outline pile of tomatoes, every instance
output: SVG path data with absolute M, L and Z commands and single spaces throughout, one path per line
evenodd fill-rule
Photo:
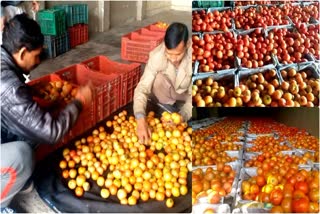
M 154 113 L 150 111 L 146 119 L 152 131 L 151 140 L 148 145 L 144 145 L 139 142 L 136 132 L 137 123 L 133 116 L 128 116 L 126 110 L 114 116 L 113 121 L 106 121 L 106 127 L 102 126 L 92 132 L 92 135 L 83 138 L 74 143 L 74 149 L 67 148 L 63 150 L 63 159 L 60 163 L 62 177 L 67 180 L 69 189 L 73 190 L 76 196 L 80 197 L 95 184 L 100 187 L 100 194 L 102 198 L 109 198 L 111 195 L 116 196 L 121 204 L 136 205 L 138 200 L 145 201 L 152 199 L 160 201 L 166 200 L 167 207 L 174 206 L 174 198 L 188 194 L 187 179 L 188 172 L 191 170 L 191 137 L 192 129 L 188 127 L 186 123 L 181 122 L 181 116 L 176 113 L 163 113 L 161 119 L 155 118 Z M 111 134 L 106 131 L 112 130 Z

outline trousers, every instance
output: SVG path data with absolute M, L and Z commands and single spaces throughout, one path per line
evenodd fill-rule
M 33 151 L 30 145 L 23 141 L 17 141 L 1 144 L 0 148 L 1 152 L 1 162 L 0 166 L 1 172 L 1 189 L 0 204 L 2 208 L 8 206 L 13 198 L 23 187 L 32 174 L 34 167 L 35 162 L 33 156 Z

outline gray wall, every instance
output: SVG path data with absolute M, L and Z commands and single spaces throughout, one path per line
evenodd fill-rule
M 111 28 L 119 25 L 123 25 L 124 23 L 128 23 L 132 21 L 136 20 L 137 9 L 136 4 L 137 6 L 137 2 L 135 1 L 110 1 L 110 26 Z
M 305 129 L 311 134 L 317 137 L 319 137 L 319 109 L 315 107 L 316 108 L 306 108 L 302 107 L 300 108 L 281 108 L 281 112 L 280 110 L 277 114 L 276 113 L 274 118 L 278 121 L 287 125 Z
M 161 12 L 165 11 L 170 10 L 171 4 L 171 2 L 169 1 L 144 1 L 145 7 L 144 12 L 146 17 L 149 17 L 154 15 L 160 12 Z

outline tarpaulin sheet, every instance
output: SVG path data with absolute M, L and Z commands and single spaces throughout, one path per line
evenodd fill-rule
M 69 189 L 67 186 L 67 180 L 62 177 L 62 171 L 59 167 L 59 162 L 63 159 L 62 154 L 62 150 L 67 147 L 72 147 L 74 141 L 71 141 L 69 144 L 57 150 L 38 163 L 34 172 L 34 184 L 40 196 L 54 211 L 67 213 L 68 212 L 75 212 L 79 213 L 83 212 L 88 213 L 144 213 L 178 213 L 182 212 L 187 213 L 191 213 L 192 209 L 191 194 L 191 173 L 188 174 L 188 195 L 177 197 L 173 197 L 174 201 L 174 206 L 171 208 L 166 208 L 165 201 L 159 201 L 151 199 L 146 202 L 139 200 L 137 204 L 133 206 L 127 205 L 121 205 L 117 197 L 118 196 L 111 196 L 106 199 L 100 198 L 100 192 L 101 188 L 97 186 L 96 182 L 90 179 L 89 180 L 91 187 L 89 191 L 84 193 L 82 197 L 75 196 L 74 191 Z M 109 117 L 111 119 L 116 114 L 117 114 L 123 110 L 127 110 L 129 115 L 132 115 L 132 104 L 130 104 L 121 109 Z M 161 114 L 159 107 L 151 106 L 154 108 L 147 109 L 155 111 L 157 115 Z M 93 131 L 90 130 L 82 136 L 86 136 Z M 105 124 L 105 120 L 96 126 Z

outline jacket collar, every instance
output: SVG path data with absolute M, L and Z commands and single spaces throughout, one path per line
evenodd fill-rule
M 24 76 L 23 75 L 24 72 L 23 71 L 15 62 L 11 54 L 2 46 L 1 47 L 1 65 L 2 67 L 4 62 L 16 75 L 19 79 L 20 81 L 25 82 L 26 80 Z M 2 72 L 2 69 L 1 70 Z

